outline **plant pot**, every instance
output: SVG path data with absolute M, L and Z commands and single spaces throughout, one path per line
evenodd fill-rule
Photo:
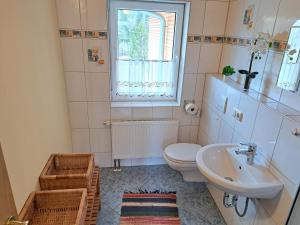
M 249 90 L 251 82 L 251 77 L 247 75 L 245 81 L 244 85 L 244 89 L 245 91 Z
M 226 81 L 231 78 L 228 78 L 231 76 L 223 75 L 223 81 Z
M 251 72 L 244 70 L 239 70 L 239 73 L 244 75 L 246 76 L 245 79 L 244 87 L 244 91 L 248 91 L 250 87 L 251 81 L 253 79 L 255 79 L 258 74 L 258 72 Z

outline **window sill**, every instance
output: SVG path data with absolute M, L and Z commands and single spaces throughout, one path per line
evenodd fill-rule
M 165 101 L 157 102 L 156 101 L 150 102 L 152 101 L 140 102 L 136 101 L 134 102 L 111 102 L 111 107 L 114 108 L 131 107 L 165 107 L 180 106 L 180 102 L 174 101 L 169 101 L 163 102 Z

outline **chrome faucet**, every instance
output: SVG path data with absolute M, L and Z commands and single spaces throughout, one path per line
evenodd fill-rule
M 236 151 L 234 152 L 238 155 L 246 155 L 247 159 L 247 164 L 252 165 L 253 165 L 255 156 L 256 154 L 257 149 L 257 145 L 254 143 L 240 143 L 241 147 Z

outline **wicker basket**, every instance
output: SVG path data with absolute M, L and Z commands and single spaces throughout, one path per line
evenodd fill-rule
M 71 190 L 62 190 L 42 191 L 34 192 L 30 195 L 25 204 L 19 215 L 19 220 L 24 221 L 29 221 L 29 225 L 84 225 L 87 207 L 87 193 L 86 189 L 73 189 Z
M 87 207 L 87 212 L 86 216 L 85 225 L 96 225 L 97 221 L 98 214 L 101 207 L 100 198 L 100 191 L 99 182 L 100 176 L 99 178 L 100 173 L 100 169 L 97 167 L 95 167 L 92 180 L 92 184 L 90 189 L 87 193 L 87 202 L 88 200 Z
M 85 188 L 90 188 L 91 183 L 93 174 L 94 164 L 94 158 L 93 154 L 54 154 L 50 156 L 48 161 L 39 178 L 41 190 L 53 190 L 62 189 Z

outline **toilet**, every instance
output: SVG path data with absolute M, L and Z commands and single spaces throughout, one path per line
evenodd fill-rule
M 168 165 L 173 169 L 179 171 L 182 175 L 184 180 L 190 182 L 203 182 L 207 180 L 205 178 L 198 169 L 196 163 L 196 155 L 199 150 L 201 150 L 201 146 L 196 144 L 182 143 L 176 143 L 178 144 L 173 144 L 166 147 L 164 153 L 164 157 Z

